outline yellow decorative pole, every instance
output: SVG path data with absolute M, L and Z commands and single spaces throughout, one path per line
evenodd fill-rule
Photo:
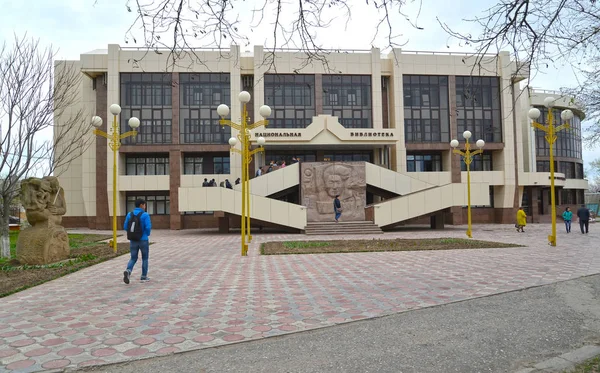
M 573 114 L 571 110 L 566 109 L 561 112 L 561 118 L 564 124 L 555 127 L 553 122 L 554 118 L 552 111 L 555 101 L 555 99 L 551 97 L 547 97 L 544 101 L 544 105 L 548 110 L 546 126 L 535 121 L 540 117 L 541 113 L 539 109 L 535 108 L 530 109 L 528 113 L 529 118 L 532 119 L 532 127 L 545 132 L 545 139 L 549 145 L 550 170 L 551 202 L 551 207 L 552 231 L 548 238 L 549 245 L 556 246 L 556 205 L 555 196 L 554 155 L 553 148 L 557 138 L 556 133 L 564 129 L 568 129 L 570 127 L 568 121 L 573 118 Z
M 117 118 L 121 111 L 121 107 L 116 104 L 110 105 L 110 111 L 113 115 L 113 121 L 110 134 L 99 129 L 102 125 L 102 119 L 98 116 L 93 116 L 91 125 L 96 128 L 93 132 L 96 135 L 101 136 L 109 140 L 109 145 L 113 152 L 113 233 L 113 238 L 111 245 L 115 254 L 117 253 L 117 172 L 117 153 L 120 147 L 122 139 L 132 136 L 136 136 L 137 134 L 136 128 L 138 128 L 140 124 L 140 120 L 135 117 L 130 118 L 128 122 L 129 126 L 134 130 L 120 134 Z
M 237 137 L 231 137 L 228 142 L 231 147 L 231 152 L 241 154 L 241 186 L 242 190 L 241 223 L 241 256 L 247 256 L 248 248 L 248 244 L 252 239 L 250 228 L 251 219 L 250 216 L 250 181 L 249 166 L 252 160 L 252 156 L 257 153 L 264 151 L 265 138 L 261 137 L 257 139 L 258 148 L 250 151 L 250 130 L 254 129 L 261 126 L 267 126 L 268 122 L 267 118 L 271 115 L 271 108 L 266 105 L 261 106 L 258 113 L 265 119 L 251 124 L 247 123 L 251 120 L 248 116 L 247 105 L 251 98 L 250 92 L 242 91 L 239 95 L 239 100 L 243 104 L 241 124 L 234 123 L 230 120 L 225 119 L 229 114 L 230 110 L 227 105 L 222 104 L 217 107 L 217 113 L 221 118 L 220 122 L 221 126 L 228 126 L 238 131 Z M 235 148 L 239 139 L 242 150 Z
M 463 151 L 456 149 L 459 145 L 458 140 L 454 139 L 449 143 L 453 149 L 453 153 L 461 156 L 466 166 L 467 172 L 467 195 L 468 199 L 467 203 L 468 211 L 468 228 L 466 233 L 469 238 L 472 238 L 471 210 L 470 166 L 475 155 L 482 154 L 485 143 L 482 139 L 477 140 L 476 144 L 479 149 L 471 151 L 469 140 L 473 134 L 468 130 L 463 132 L 463 136 L 465 139 L 465 150 Z

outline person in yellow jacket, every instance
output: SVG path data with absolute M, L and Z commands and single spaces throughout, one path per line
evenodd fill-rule
M 527 217 L 525 212 L 521 206 L 518 211 L 516 216 L 517 218 L 517 222 L 515 226 L 517 230 L 517 232 L 524 232 L 523 228 L 526 226 L 526 219 Z

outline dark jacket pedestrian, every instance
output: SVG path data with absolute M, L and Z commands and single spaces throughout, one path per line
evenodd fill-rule
M 149 238 L 152 226 L 150 217 L 146 211 L 146 202 L 140 198 L 135 201 L 135 207 L 134 211 L 129 213 L 126 218 L 124 224 L 124 228 L 128 233 L 128 238 L 139 234 L 139 239 L 130 239 L 130 259 L 124 272 L 124 276 L 123 280 L 126 284 L 130 284 L 130 277 L 134 267 L 138 259 L 138 255 L 141 250 L 142 257 L 142 272 L 140 280 L 144 282 L 149 280 L 148 273 L 149 251 Z
M 577 215 L 579 219 L 580 228 L 582 234 L 587 234 L 589 231 L 590 210 L 587 208 L 585 204 L 584 204 L 577 210 Z
M 229 189 L 233 189 L 233 187 L 231 183 L 230 183 L 228 179 L 226 179 L 225 182 L 225 187 Z
M 206 187 L 210 186 L 209 182 L 208 182 L 207 178 L 204 178 L 204 180 L 202 184 L 202 187 Z
M 335 220 L 337 223 L 340 217 L 341 217 L 342 211 L 341 202 L 339 199 L 339 195 L 336 195 L 334 199 L 333 204 L 335 216 Z

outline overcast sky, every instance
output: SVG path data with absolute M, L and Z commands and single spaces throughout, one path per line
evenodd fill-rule
M 106 49 L 108 44 L 124 44 L 126 30 L 131 26 L 135 14 L 126 11 L 126 0 L 0 0 L 0 37 L 9 43 L 15 33 L 20 36 L 24 34 L 41 39 L 42 44 L 59 49 L 57 57 L 61 59 L 78 59 L 80 54 L 96 49 Z M 496 2 L 488 0 L 464 0 L 457 2 L 434 0 L 423 0 L 423 4 L 412 2 L 404 12 L 414 20 L 419 13 L 416 23 L 424 30 L 415 29 L 399 15 L 393 18 L 393 35 L 400 35 L 395 40 L 399 43 L 407 43 L 401 47 L 405 50 L 456 52 L 468 52 L 445 33 L 438 24 L 436 17 L 458 30 L 476 33 L 477 29 L 462 20 L 479 14 Z M 352 20 L 346 24 L 341 14 L 329 29 L 319 32 L 318 40 L 324 48 L 370 49 L 372 45 L 383 48 L 387 45 L 383 34 L 372 43 L 374 28 L 379 18 L 372 5 L 367 5 L 365 0 L 349 0 L 352 5 Z M 241 13 L 240 31 L 246 34 L 253 44 L 260 45 L 270 38 L 272 31 L 269 14 L 258 27 L 249 27 L 252 8 L 258 6 L 262 1 L 247 0 L 235 10 Z M 576 76 L 570 68 L 558 65 L 536 73 L 532 83 L 532 87 L 555 90 L 577 84 Z M 600 149 L 584 149 L 584 162 L 600 157 Z M 135 28 L 138 42 L 143 38 Z M 135 46 L 131 39 L 128 46 Z

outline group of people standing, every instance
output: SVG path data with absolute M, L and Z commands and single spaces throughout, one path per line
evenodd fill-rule
M 577 216 L 579 220 L 580 228 L 582 234 L 588 234 L 589 230 L 590 212 L 586 205 L 582 205 L 577 211 Z M 568 206 L 564 212 L 563 212 L 562 216 L 565 223 L 566 230 L 567 234 L 571 232 L 571 225 L 573 214 L 570 208 Z
M 205 178 L 202 184 L 202 187 L 216 187 L 217 185 L 215 179 L 211 179 L 209 182 L 207 178 Z M 228 179 L 225 179 L 225 181 L 222 181 L 219 186 L 224 187 L 229 189 L 233 189 L 232 185 Z M 240 184 L 240 178 L 237 178 L 235 182 L 235 186 L 236 185 Z
M 588 234 L 589 230 L 590 212 L 584 203 L 577 211 L 577 216 L 579 221 L 580 229 L 582 234 Z M 517 212 L 517 223 L 514 225 L 518 232 L 524 232 L 524 228 L 526 225 L 526 220 L 527 216 L 525 212 L 521 206 Z M 571 210 L 568 206 L 562 214 L 567 234 L 571 232 L 571 225 L 573 216 L 573 212 Z

